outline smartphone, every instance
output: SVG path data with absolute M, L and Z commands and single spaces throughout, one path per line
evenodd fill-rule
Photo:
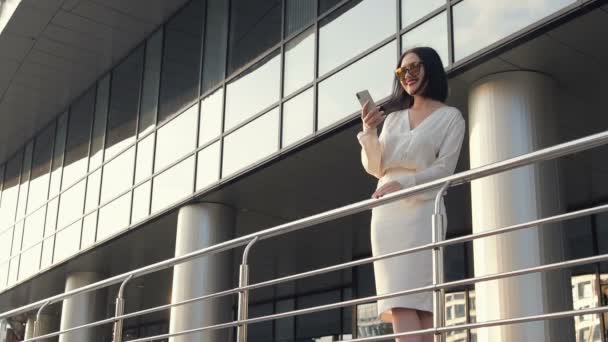
M 376 107 L 376 105 L 370 94 L 368 90 L 362 90 L 364 91 L 357 92 L 356 95 L 362 107 L 366 102 L 370 101 L 369 102 L 368 108 L 371 110 Z

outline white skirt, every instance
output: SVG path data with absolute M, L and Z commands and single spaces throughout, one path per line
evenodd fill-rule
M 374 256 L 382 255 L 427 244 L 432 242 L 432 217 L 434 210 L 434 200 L 423 200 L 415 196 L 383 205 L 372 210 L 371 231 L 371 241 L 372 251 Z M 378 295 L 385 294 L 432 285 L 432 250 L 426 250 L 419 252 L 395 257 L 374 262 L 376 289 Z M 432 312 L 433 308 L 432 292 L 424 292 L 415 294 L 378 300 L 378 314 L 380 319 L 386 322 L 392 322 L 391 312 L 392 308 L 406 308 Z M 393 179 L 395 175 L 394 171 L 381 178 L 378 187 Z M 448 226 L 444 214 L 444 227 Z M 441 211 L 445 214 L 445 208 L 442 204 Z M 398 170 L 399 173 L 412 171 Z

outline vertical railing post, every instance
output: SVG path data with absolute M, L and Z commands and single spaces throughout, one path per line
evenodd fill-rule
M 123 316 L 124 312 L 124 307 L 125 303 L 124 298 L 124 289 L 128 281 L 132 279 L 133 275 L 128 276 L 122 283 L 119 289 L 116 300 L 115 309 L 115 317 Z M 113 342 L 122 342 L 123 320 L 119 319 L 114 322 L 113 333 Z
M 34 324 L 34 332 L 33 337 L 36 337 L 40 335 L 40 323 L 42 311 L 44 310 L 44 308 L 50 304 L 50 301 L 47 301 L 40 307 L 37 313 L 36 318 Z
M 249 285 L 249 275 L 248 256 L 250 249 L 254 243 L 258 241 L 258 237 L 255 237 L 246 247 L 243 254 L 242 264 L 240 265 L 239 278 L 239 287 L 244 287 Z M 239 292 L 238 299 L 238 320 L 240 321 L 248 319 L 248 293 L 247 289 Z M 237 327 L 237 342 L 247 342 L 247 324 L 239 324 Z
M 441 206 L 444 194 L 449 186 L 449 182 L 446 182 L 441 188 L 437 194 L 435 199 L 434 212 L 432 218 L 432 242 L 437 243 L 443 240 L 443 236 L 444 224 L 443 215 L 441 211 Z M 444 326 L 444 313 L 445 309 L 444 296 L 444 290 L 435 289 L 433 295 L 433 324 L 434 330 Z M 444 272 L 443 261 L 443 247 L 434 247 L 432 252 L 433 285 L 443 283 L 443 276 Z M 443 334 L 436 332 L 434 334 L 434 342 L 443 342 Z

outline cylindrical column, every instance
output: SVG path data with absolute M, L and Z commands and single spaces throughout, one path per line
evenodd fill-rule
M 29 339 L 34 337 L 36 317 L 33 315 L 27 318 L 26 324 L 25 328 L 24 339 Z
M 554 125 L 556 114 L 557 89 L 554 80 L 540 73 L 517 71 L 486 76 L 474 84 L 469 97 L 470 167 L 473 168 L 527 153 L 555 144 L 557 140 Z M 473 233 L 480 232 L 536 219 L 561 212 L 563 207 L 560 195 L 560 185 L 556 160 L 532 165 L 471 182 Z M 571 298 L 566 270 L 479 283 L 475 286 L 477 322 L 522 316 L 570 308 Z M 473 245 L 475 276 L 504 272 L 562 260 L 564 255 L 563 234 L 559 227 L 538 227 L 476 240 Z M 478 341 L 508 342 L 513 341 L 570 341 L 572 336 L 571 320 L 528 323 L 490 328 L 478 329 Z
M 212 203 L 199 203 L 180 208 L 178 216 L 175 257 L 231 239 L 234 233 L 235 217 L 234 210 L 224 205 Z M 232 288 L 232 257 L 233 253 L 229 251 L 203 257 L 175 266 L 173 275 L 172 298 L 173 303 Z M 171 308 L 170 333 L 231 321 L 233 297 L 227 296 Z M 221 329 L 174 337 L 169 340 L 172 342 L 225 341 L 229 340 L 229 329 Z
M 60 328 L 62 330 L 85 324 L 90 323 L 101 318 L 100 314 L 104 312 L 106 305 L 103 295 L 100 292 L 104 290 L 98 290 L 77 295 L 63 301 Z M 96 282 L 102 279 L 101 274 L 90 272 L 78 272 L 68 275 L 66 282 L 65 290 L 69 291 Z M 59 342 L 101 341 L 101 337 L 96 328 L 91 328 L 87 329 L 82 329 L 72 332 L 60 335 Z

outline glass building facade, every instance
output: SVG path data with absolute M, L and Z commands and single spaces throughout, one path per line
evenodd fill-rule
M 192 0 L 90 87 L 18 151 L 0 165 L 0 293 L 24 281 L 262 165 L 353 120 L 360 108 L 353 94 L 366 88 L 377 101 L 391 94 L 394 69 L 400 54 L 411 47 L 425 45 L 437 49 L 448 73 L 550 19 L 554 15 L 581 4 L 576 0 L 488 0 Z M 349 310 L 337 310 L 344 323 L 356 329 L 327 330 L 327 337 L 357 330 L 361 337 L 391 330 L 370 317 L 374 307 L 361 306 L 354 324 Z M 448 320 L 463 322 L 466 292 L 451 295 L 452 305 L 446 308 Z M 254 315 L 295 309 L 294 299 L 253 306 Z M 295 335 L 308 338 L 304 320 L 301 333 L 274 327 L 274 341 L 289 340 Z M 580 298 L 595 290 L 577 279 L 573 289 Z M 352 298 L 352 288 L 340 288 L 331 293 L 337 300 Z M 316 305 L 314 294 L 298 299 L 300 307 Z M 577 322 L 592 330 L 591 318 Z M 294 325 L 288 319 L 276 325 Z

